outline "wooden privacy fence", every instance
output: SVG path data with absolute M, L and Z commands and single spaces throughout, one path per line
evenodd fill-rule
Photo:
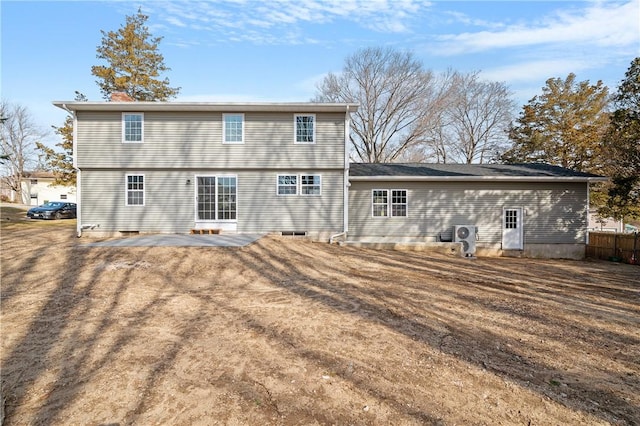
M 592 258 L 605 259 L 615 261 L 621 261 L 627 263 L 640 265 L 640 232 L 630 233 L 594 232 L 589 232 L 589 242 L 586 249 L 586 256 Z

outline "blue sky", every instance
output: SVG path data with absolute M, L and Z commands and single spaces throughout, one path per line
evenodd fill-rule
M 101 30 L 117 30 L 139 7 L 150 17 L 147 23 L 153 36 L 164 36 L 159 48 L 171 70 L 167 73 L 172 85 L 183 88 L 176 101 L 308 101 L 315 93 L 315 85 L 327 72 L 340 72 L 346 56 L 363 47 L 384 46 L 411 50 L 427 67 L 437 73 L 450 68 L 464 72 L 479 71 L 484 79 L 504 82 L 512 89 L 519 110 L 530 98 L 539 93 L 548 78 L 565 77 L 572 71 L 579 80 L 602 81 L 614 92 L 634 57 L 640 56 L 640 0 L 602 1 L 492 1 L 352 0 L 319 0 L 137 1 L 43 1 L 2 1 L 0 5 L 1 19 L 1 95 L 3 100 L 22 104 L 30 110 L 36 122 L 44 128 L 61 124 L 66 114 L 51 105 L 52 100 L 72 100 L 76 89 L 93 101 L 103 100 L 90 67 L 101 63 L 96 57 L 96 48 L 101 42 Z M 53 134 L 48 141 L 56 143 Z

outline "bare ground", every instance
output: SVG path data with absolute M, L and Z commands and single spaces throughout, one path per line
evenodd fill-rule
M 85 248 L 68 225 L 36 228 L 14 227 L 2 229 L 1 362 L 6 424 L 73 424 L 104 425 L 151 424 L 271 424 L 275 425 L 344 424 L 489 424 L 493 425 L 640 424 L 640 267 L 615 263 L 486 258 L 472 260 L 427 254 L 357 249 L 291 239 L 265 238 L 246 248 Z

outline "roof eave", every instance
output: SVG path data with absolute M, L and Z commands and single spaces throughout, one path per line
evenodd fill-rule
M 414 181 L 423 182 L 427 181 L 438 182 L 482 182 L 489 181 L 512 182 L 606 182 L 609 178 L 601 177 L 580 177 L 546 176 L 350 176 L 349 181 L 372 181 L 376 182 L 389 181 L 399 182 L 400 181 Z
M 228 103 L 212 102 L 88 102 L 66 101 L 54 101 L 52 105 L 65 110 L 82 111 L 168 111 L 195 112 L 199 111 L 210 112 L 244 112 L 248 111 L 263 112 L 298 112 L 302 113 L 325 112 L 357 112 L 359 104 L 353 103 L 322 103 L 300 102 L 262 102 L 248 103 L 232 102 Z

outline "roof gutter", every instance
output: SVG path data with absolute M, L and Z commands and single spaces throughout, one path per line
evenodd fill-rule
M 392 181 L 396 182 L 403 181 L 412 181 L 423 182 L 427 181 L 440 182 L 482 182 L 486 181 L 501 182 L 605 182 L 609 179 L 605 177 L 572 177 L 550 176 L 457 176 L 350 176 L 349 181 L 368 181 L 375 182 Z
M 120 111 L 133 110 L 137 111 L 192 112 L 286 112 L 300 113 L 311 112 L 317 113 L 344 112 L 345 110 L 356 111 L 359 104 L 343 103 L 281 102 L 256 102 L 240 103 L 232 102 L 228 103 L 210 102 L 93 102 L 68 101 L 54 101 L 53 105 L 66 110 L 83 111 Z
M 58 106 L 62 109 L 73 115 L 75 113 L 72 110 L 67 107 L 66 103 L 62 103 L 61 105 L 55 105 Z

